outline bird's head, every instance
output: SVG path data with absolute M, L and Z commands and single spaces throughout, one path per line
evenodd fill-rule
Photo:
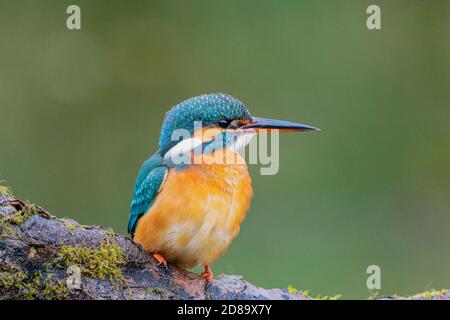
M 320 130 L 311 126 L 299 123 L 287 121 L 253 117 L 249 111 L 242 102 L 231 96 L 219 93 L 215 94 L 207 94 L 191 98 L 180 103 L 167 112 L 163 124 L 161 131 L 159 145 L 159 151 L 163 157 L 170 152 L 185 152 L 188 148 L 197 147 L 200 145 L 211 144 L 212 141 L 222 141 L 224 147 L 238 149 L 246 145 L 255 134 L 264 129 L 264 131 L 277 130 L 281 132 L 299 132 Z M 174 138 L 174 133 L 178 130 L 190 134 L 190 138 L 183 137 L 182 139 Z M 225 133 L 232 133 L 232 138 Z

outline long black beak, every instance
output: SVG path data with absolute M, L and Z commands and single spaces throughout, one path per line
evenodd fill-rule
M 239 128 L 242 129 L 265 129 L 269 130 L 274 129 L 278 130 L 281 132 L 294 132 L 315 131 L 320 131 L 320 129 L 315 127 L 300 123 L 292 122 L 288 121 L 271 119 L 255 117 L 252 117 L 252 121 L 249 123 Z

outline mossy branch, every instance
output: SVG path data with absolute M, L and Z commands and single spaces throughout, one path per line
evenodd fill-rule
M 207 286 L 199 275 L 181 269 L 171 265 L 166 269 L 158 265 L 151 256 L 129 238 L 115 234 L 111 229 L 94 226 L 83 226 L 72 220 L 56 218 L 37 205 L 26 203 L 13 197 L 8 187 L 1 187 L 0 192 L 0 299 L 307 299 L 302 294 L 282 289 L 264 289 L 256 287 L 237 276 L 222 275 Z M 80 282 L 76 284 L 75 277 L 79 276 Z
M 334 299 L 339 297 L 310 297 L 307 291 L 299 291 L 292 287 L 284 289 L 267 289 L 259 288 L 237 276 L 222 275 L 207 286 L 199 275 L 183 270 L 171 265 L 166 269 L 157 265 L 153 258 L 129 238 L 117 235 L 110 229 L 94 226 L 82 226 L 73 220 L 56 218 L 37 205 L 29 204 L 15 198 L 9 188 L 0 185 L 0 299 L 230 299 Z M 446 290 L 428 292 L 408 297 L 373 297 L 377 299 L 450 299 L 450 292 Z

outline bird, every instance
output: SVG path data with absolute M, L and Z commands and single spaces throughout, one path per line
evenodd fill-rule
M 248 144 L 252 137 L 263 131 L 299 132 L 320 130 L 316 127 L 294 122 L 254 117 L 241 101 L 227 94 L 215 93 L 197 96 L 186 100 L 172 107 L 166 114 L 161 128 L 158 148 L 156 152 L 143 162 L 135 182 L 128 220 L 128 231 L 132 238 L 154 257 L 159 264 L 167 268 L 168 263 L 187 269 L 202 266 L 204 270 L 201 275 L 208 285 L 213 279 L 211 264 L 226 252 L 232 241 L 239 233 L 241 223 L 248 212 L 253 194 L 252 184 L 247 165 L 237 150 Z M 179 139 L 173 138 L 178 131 L 186 135 Z M 188 161 L 175 161 L 181 158 Z M 195 123 L 201 123 L 200 127 Z

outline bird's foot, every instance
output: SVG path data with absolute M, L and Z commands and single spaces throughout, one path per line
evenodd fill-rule
M 163 256 L 162 255 L 158 253 L 155 253 L 151 255 L 153 256 L 153 257 L 156 261 L 157 259 L 158 265 L 162 265 L 163 266 L 167 269 L 167 263 Z
M 205 271 L 200 275 L 205 279 L 205 280 L 207 284 L 211 282 L 212 282 L 213 278 L 213 274 L 211 269 L 209 265 L 205 265 L 204 268 Z

